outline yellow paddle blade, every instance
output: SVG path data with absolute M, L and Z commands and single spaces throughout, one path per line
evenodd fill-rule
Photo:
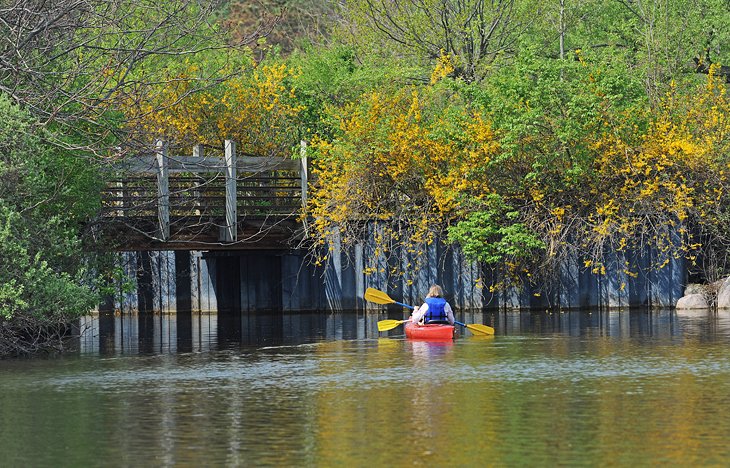
M 479 324 L 467 324 L 466 326 L 470 331 L 476 335 L 494 335 L 495 331 L 494 328 L 485 325 Z
M 385 293 L 379 290 L 372 288 L 368 288 L 365 292 L 364 297 L 367 301 L 373 302 L 379 304 L 391 304 L 397 302 L 392 299 Z
M 380 332 L 390 330 L 398 326 L 403 323 L 410 321 L 408 320 L 399 320 L 388 319 L 384 320 L 378 321 L 377 325 Z

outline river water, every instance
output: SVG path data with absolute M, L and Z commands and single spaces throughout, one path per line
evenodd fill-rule
M 400 316 L 370 313 L 201 315 L 86 318 L 78 351 L 62 357 L 0 361 L 0 466 L 405 466 L 704 465 L 730 464 L 730 416 L 730 314 L 702 312 L 687 317 L 670 311 L 593 312 L 457 314 L 466 323 L 486 323 L 496 328 L 496 337 L 478 338 L 465 331 L 450 343 L 405 340 L 402 328 L 378 334 L 376 320 Z

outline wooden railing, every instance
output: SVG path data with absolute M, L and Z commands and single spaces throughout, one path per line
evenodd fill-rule
M 124 226 L 131 238 L 143 237 L 163 248 L 165 243 L 171 244 L 183 242 L 196 243 L 235 244 L 252 239 L 252 232 L 259 241 L 264 236 L 267 225 L 279 223 L 284 219 L 296 219 L 306 199 L 307 181 L 307 161 L 303 142 L 301 159 L 265 157 L 237 157 L 234 141 L 226 141 L 222 157 L 204 155 L 201 146 L 195 146 L 192 156 L 170 156 L 164 142 L 158 141 L 153 154 L 126 159 L 111 166 L 102 195 L 102 219 L 106 226 L 114 225 L 117 230 Z

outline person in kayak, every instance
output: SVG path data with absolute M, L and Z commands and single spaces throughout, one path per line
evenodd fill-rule
M 411 321 L 415 323 L 438 323 L 454 325 L 455 321 L 452 308 L 448 302 L 443 297 L 443 289 L 438 285 L 432 285 L 426 296 L 424 304 L 415 308 L 411 316 Z

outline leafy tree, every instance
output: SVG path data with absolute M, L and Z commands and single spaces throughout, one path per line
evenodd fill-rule
M 205 52 L 218 51 L 218 62 L 208 61 L 215 69 L 200 74 L 190 93 L 210 85 L 209 75 L 218 78 L 228 55 L 224 52 L 234 49 L 214 20 L 219 2 L 200 2 L 193 0 L 134 1 L 76 0 L 34 0 L 25 2 L 0 1 L 0 86 L 0 90 L 43 122 L 56 125 L 59 145 L 72 148 L 81 147 L 99 153 L 123 142 L 124 132 L 119 111 L 124 105 L 147 98 L 151 88 L 156 88 L 161 80 L 174 80 L 174 75 L 165 74 L 170 67 L 186 58 L 194 60 Z M 257 40 L 260 31 L 253 31 L 241 41 L 248 43 Z
M 705 72 L 711 63 L 726 63 L 730 38 L 724 26 L 730 19 L 726 0 L 713 0 L 660 2 L 655 0 L 615 1 L 585 0 L 554 0 L 549 2 L 535 2 L 536 7 L 540 12 L 529 25 L 529 33 L 521 36 L 520 51 L 530 50 L 544 57 L 576 59 L 575 52 L 579 50 L 584 59 L 601 63 L 622 63 L 635 79 L 640 79 L 649 98 L 655 105 L 662 97 L 672 80 L 692 86 L 702 80 L 696 74 L 697 70 Z
M 500 0 L 488 2 L 476 0 L 435 0 L 419 1 L 409 0 L 401 2 L 390 1 L 382 2 L 370 0 L 349 0 L 346 4 L 346 18 L 350 21 L 349 39 L 355 43 L 364 54 L 374 51 L 396 61 L 409 60 L 431 69 L 444 54 L 454 63 L 453 75 L 469 82 L 482 80 L 489 70 L 489 66 L 501 55 L 513 55 L 516 51 L 517 40 L 524 31 L 526 26 L 516 0 Z
M 303 137 L 308 138 L 313 134 L 330 137 L 336 132 L 337 120 L 330 118 L 330 114 L 336 114 L 335 109 L 353 102 L 360 98 L 364 93 L 378 89 L 396 90 L 407 82 L 402 69 L 390 67 L 381 67 L 371 62 L 359 61 L 353 48 L 344 45 L 314 47 L 309 46 L 292 54 L 286 61 L 289 66 L 300 71 L 294 81 L 296 101 L 302 105 L 302 111 L 299 117 Z
M 96 301 L 93 282 L 79 236 L 79 221 L 94 212 L 97 206 L 83 200 L 95 200 L 98 196 L 98 189 L 88 164 L 44 142 L 46 134 L 28 114 L 12 104 L 7 96 L 0 94 L 0 355 L 27 353 L 61 346 L 70 321 L 91 309 Z

